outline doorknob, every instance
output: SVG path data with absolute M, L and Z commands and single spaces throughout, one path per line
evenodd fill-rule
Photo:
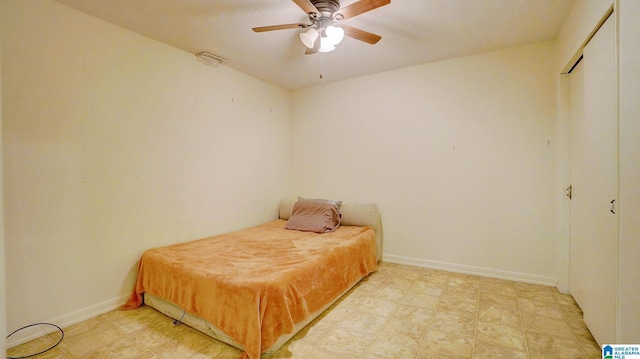
M 612 214 L 616 214 L 615 209 L 615 201 L 617 200 L 613 199 L 610 203 L 611 207 L 610 206 L 610 211 Z

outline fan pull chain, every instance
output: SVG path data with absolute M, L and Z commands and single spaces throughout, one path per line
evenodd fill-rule
M 324 69 L 324 62 L 325 56 L 324 58 L 324 53 L 321 53 L 321 72 L 319 76 L 320 80 L 322 80 L 322 84 L 323 88 L 325 84 L 324 75 L 323 77 Z

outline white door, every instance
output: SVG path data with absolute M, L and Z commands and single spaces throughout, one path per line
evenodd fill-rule
M 582 60 L 570 75 L 571 89 L 571 178 L 572 182 L 570 288 L 572 294 L 584 312 L 584 320 L 599 344 L 616 343 L 616 322 L 618 227 L 615 211 L 615 200 L 617 196 L 618 169 L 617 112 L 617 87 L 615 45 L 615 18 L 611 15 L 585 47 Z

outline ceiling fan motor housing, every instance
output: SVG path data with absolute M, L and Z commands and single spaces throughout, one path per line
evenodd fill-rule
M 311 0 L 311 3 L 316 7 L 323 17 L 331 17 L 334 13 L 338 11 L 340 7 L 340 4 L 338 0 Z

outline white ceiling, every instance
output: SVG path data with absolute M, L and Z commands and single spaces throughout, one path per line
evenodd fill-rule
M 375 46 L 347 37 L 333 52 L 325 54 L 323 72 L 323 54 L 305 55 L 305 48 L 297 35 L 304 30 L 294 29 L 255 33 L 251 27 L 303 22 L 308 23 L 307 15 L 292 1 L 288 0 L 55 0 L 58 2 L 193 54 L 207 51 L 225 58 L 223 65 L 286 89 L 295 89 L 322 84 L 319 76 L 322 71 L 326 83 L 414 65 L 554 39 L 575 0 L 393 0 L 390 4 L 347 20 L 345 24 L 380 35 L 382 39 Z M 356 0 L 341 0 L 342 8 L 351 4 Z

